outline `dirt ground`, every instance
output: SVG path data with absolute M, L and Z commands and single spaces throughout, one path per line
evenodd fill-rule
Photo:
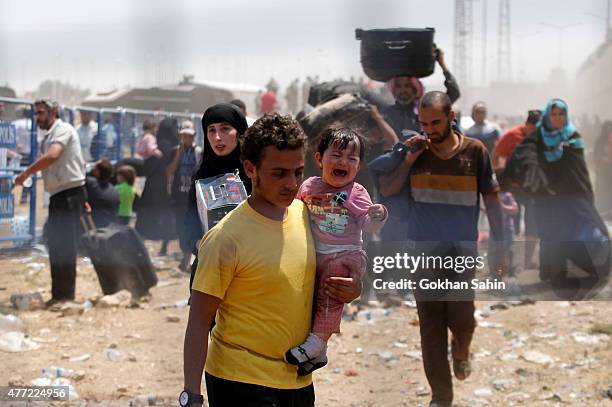
M 76 310 L 75 314 L 45 311 L 16 311 L 10 304 L 10 294 L 38 290 L 47 300 L 50 287 L 48 261 L 41 249 L 0 255 L 0 313 L 17 315 L 23 323 L 23 331 L 38 345 L 38 349 L 15 353 L 1 352 L 0 385 L 25 385 L 40 377 L 42 368 L 56 366 L 76 370 L 76 377 L 69 378 L 79 398 L 71 402 L 57 402 L 53 405 L 72 405 L 119 406 L 152 404 L 173 406 L 182 387 L 182 349 L 188 311 L 184 304 L 187 297 L 188 276 L 176 271 L 178 247 L 171 243 L 169 257 L 154 257 L 160 283 L 151 290 L 150 300 L 135 305 L 104 308 L 98 305 L 86 310 Z M 606 332 L 612 322 L 610 302 L 539 302 L 532 304 L 477 302 L 479 324 L 473 341 L 474 373 L 466 382 L 455 382 L 455 406 L 612 406 L 612 332 L 596 333 L 592 329 L 599 323 L 597 331 Z M 330 364 L 314 374 L 317 406 L 406 406 L 427 405 L 430 395 L 422 367 L 416 310 L 409 302 L 397 307 L 385 308 L 370 307 L 343 322 L 343 334 L 332 339 L 330 346 Z M 76 301 L 81 302 L 101 295 L 96 275 L 87 258 L 79 258 Z M 149 245 L 151 253 L 156 254 L 157 246 Z M 87 359 L 82 361 L 70 360 L 80 356 Z
M 37 349 L 16 353 L 1 351 L 0 385 L 27 385 L 42 376 L 41 370 L 52 366 L 73 369 L 76 373 L 67 378 L 79 397 L 71 402 L 36 402 L 27 405 L 123 406 L 134 405 L 175 406 L 183 384 L 182 363 L 183 342 L 188 312 L 186 304 L 189 276 L 176 270 L 179 258 L 177 243 L 172 241 L 168 257 L 156 257 L 159 245 L 146 243 L 158 272 L 159 284 L 151 290 L 149 301 L 107 308 L 97 305 L 89 309 L 77 308 L 64 312 L 36 311 L 17 311 L 10 303 L 10 294 L 39 291 L 45 300 L 50 297 L 50 276 L 47 258 L 43 247 L 19 251 L 0 253 L 0 314 L 14 314 L 22 321 L 22 331 L 36 344 Z M 477 302 L 478 324 L 472 347 L 474 372 L 465 382 L 455 381 L 455 406 L 612 406 L 612 304 L 606 301 L 573 303 L 545 301 L 532 304 Z M 330 364 L 314 374 L 317 406 L 325 407 L 408 406 L 427 405 L 430 398 L 429 388 L 423 372 L 416 310 L 410 302 L 395 307 L 381 308 L 374 305 L 346 319 L 342 326 L 343 334 L 332 338 L 329 350 Z M 102 294 L 95 272 L 88 258 L 79 258 L 76 292 L 78 302 L 99 298 Z M 39 231 L 46 217 L 46 210 L 42 208 L 42 192 L 39 187 L 37 227 Z M 27 403 L 0 402 L 0 406 L 23 406 Z M 26 213 L 27 206 L 17 206 L 17 213 Z

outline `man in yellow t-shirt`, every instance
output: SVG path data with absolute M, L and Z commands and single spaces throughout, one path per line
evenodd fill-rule
M 200 246 L 200 259 L 192 288 L 191 306 L 184 347 L 184 362 L 185 388 L 179 400 L 182 406 L 203 404 L 203 397 L 199 394 L 204 366 L 208 401 L 210 407 L 241 406 L 313 407 L 315 398 L 311 375 L 297 376 L 297 367 L 284 362 L 285 350 L 301 344 L 310 331 L 316 260 L 313 240 L 309 227 L 307 207 L 294 198 L 302 181 L 306 138 L 298 124 L 288 116 L 274 114 L 262 117 L 249 128 L 241 144 L 241 156 L 245 170 L 253 185 L 252 195 L 205 235 Z M 329 294 L 348 303 L 360 295 L 360 281 L 333 277 L 328 283 Z M 208 331 L 216 313 L 216 323 L 208 346 Z

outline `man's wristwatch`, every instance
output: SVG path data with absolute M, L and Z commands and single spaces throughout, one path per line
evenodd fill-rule
M 204 400 L 203 396 L 200 394 L 196 394 L 192 393 L 187 390 L 183 390 L 180 395 L 179 398 L 179 405 L 182 407 L 187 407 L 195 403 L 199 404 L 203 404 Z

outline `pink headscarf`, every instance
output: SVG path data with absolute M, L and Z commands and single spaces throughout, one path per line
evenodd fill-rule
M 417 77 L 407 76 L 409 79 L 413 88 L 415 91 L 415 97 L 414 101 L 416 106 L 420 105 L 419 104 L 420 100 L 424 94 L 424 87 L 422 83 Z M 391 79 L 387 82 L 387 86 L 390 92 L 393 94 L 393 90 L 395 86 L 396 79 L 403 78 L 407 77 L 397 77 Z

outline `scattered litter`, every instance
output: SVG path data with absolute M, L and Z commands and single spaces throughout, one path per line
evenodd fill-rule
M 186 298 L 185 300 L 181 300 L 177 301 L 174 303 L 174 307 L 179 309 L 186 308 L 188 304 L 188 300 Z
M 508 361 L 517 360 L 519 356 L 513 353 L 505 353 L 503 354 L 498 356 L 497 358 L 502 361 L 506 362 Z
M 355 350 L 355 353 L 359 354 L 363 352 L 363 348 L 359 347 L 358 346 Z
M 22 323 L 20 319 L 14 315 L 6 315 L 0 314 L 0 333 L 14 331 L 18 331 L 18 332 L 22 330 Z
M 408 348 L 409 346 L 408 344 L 400 342 L 395 342 L 393 345 L 393 347 L 400 348 Z
M 399 358 L 392 352 L 386 351 L 385 352 L 381 352 L 377 354 L 379 357 L 387 361 L 395 360 Z
M 553 363 L 553 358 L 546 354 L 536 351 L 530 350 L 532 351 L 525 351 L 520 357 L 526 361 L 537 364 L 547 366 Z
M 13 332 L 6 332 L 0 336 L 0 350 L 7 352 L 20 352 L 33 350 L 37 349 L 39 345 L 31 339 L 26 337 L 22 332 L 11 331 Z
M 64 377 L 57 377 L 53 379 L 49 377 L 41 377 L 31 381 L 31 386 L 63 386 L 68 387 L 68 393 L 70 401 L 78 400 L 79 396 L 75 388 L 72 384 L 71 381 Z
M 421 352 L 417 351 L 410 351 L 403 353 L 403 356 L 419 361 L 423 359 L 422 358 Z
M 17 309 L 22 311 L 42 309 L 44 306 L 44 302 L 42 297 L 39 292 L 29 292 L 25 293 L 16 293 L 11 295 L 10 300 L 11 304 Z
M 505 399 L 507 401 L 512 402 L 514 401 L 519 402 L 530 399 L 531 397 L 530 395 L 526 393 L 516 392 L 515 393 L 511 393 L 506 396 Z
M 80 362 L 85 361 L 91 358 L 91 354 L 87 353 L 84 353 L 84 354 L 72 357 L 68 360 L 71 362 Z
M 422 397 L 427 396 L 431 394 L 430 390 L 424 387 L 419 387 L 416 391 L 415 393 L 417 397 Z
M 156 395 L 140 395 L 135 398 L 135 402 L 134 405 L 141 406 L 155 406 L 157 403 L 157 399 Z
M 39 343 L 52 343 L 57 342 L 57 338 L 55 337 L 50 338 L 32 337 L 32 340 Z
M 557 337 L 557 334 L 553 332 L 548 332 L 544 333 L 534 333 L 530 336 L 540 339 L 553 339 Z
M 493 394 L 492 390 L 488 388 L 479 388 L 473 391 L 474 395 L 477 397 L 487 398 L 492 396 Z
M 60 307 L 61 317 L 69 316 L 82 315 L 85 311 L 85 309 L 84 304 L 81 304 L 73 302 L 68 302 L 66 303 L 65 303 Z
M 358 376 L 358 372 L 356 370 L 352 369 L 348 369 L 344 371 L 344 375 L 348 377 L 354 377 Z
M 507 390 L 511 387 L 515 385 L 517 383 L 512 379 L 500 379 L 492 382 L 493 387 L 497 390 L 503 392 Z
M 590 329 L 590 333 L 593 334 L 601 334 L 608 335 L 612 336 L 612 324 L 601 324 L 597 323 Z
M 390 311 L 387 309 L 374 309 L 372 310 L 362 310 L 357 313 L 357 321 L 362 322 L 375 322 L 380 321 L 385 319 L 389 317 Z
M 123 354 L 117 350 L 112 348 L 108 348 L 103 351 L 103 356 L 104 354 L 105 358 L 111 361 L 115 362 L 119 361 L 123 359 Z
M 118 292 L 111 295 L 105 295 L 99 300 L 97 305 L 103 308 L 107 308 L 123 306 L 129 306 L 131 302 L 132 298 L 131 293 L 126 290 L 122 290 Z
M 574 341 L 581 344 L 596 345 L 603 341 L 607 341 L 609 337 L 602 335 L 588 335 L 575 332 L 575 333 L 572 334 Z
M 498 329 L 503 328 L 503 325 L 499 323 L 488 321 L 480 321 L 479 323 L 478 321 L 478 326 L 483 328 L 487 328 Z
M 540 400 L 554 400 L 552 401 L 562 402 L 563 400 L 559 393 L 553 392 L 548 392 L 544 393 L 537 398 Z

